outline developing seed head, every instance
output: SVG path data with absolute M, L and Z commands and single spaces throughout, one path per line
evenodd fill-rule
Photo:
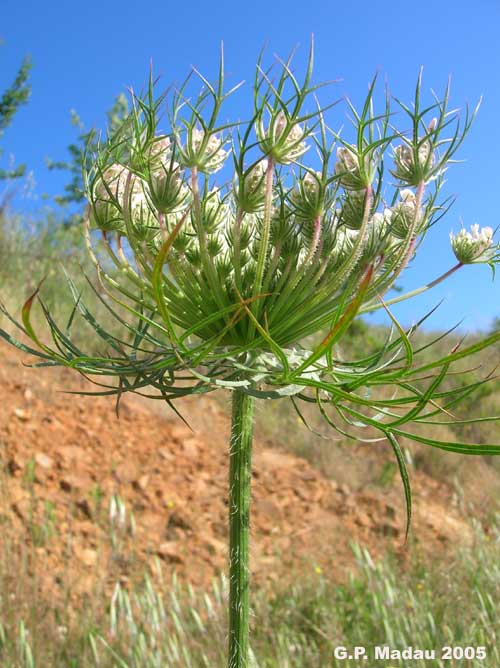
M 148 241 L 158 234 L 159 229 L 156 215 L 152 210 L 148 202 L 149 193 L 147 183 L 120 164 L 112 164 L 97 177 L 93 189 L 93 199 L 91 209 L 91 223 L 105 231 L 116 231 L 125 236 L 132 234 L 135 241 Z M 129 183 L 128 196 L 127 196 L 127 183 Z
M 201 202 L 201 215 L 203 227 L 209 235 L 210 234 L 216 231 L 221 227 L 225 227 L 231 213 L 228 205 L 221 201 L 220 190 L 216 188 L 214 188 L 207 193 Z M 192 214 L 194 217 L 195 213 L 193 210 Z
M 464 227 L 455 235 L 450 232 L 450 241 L 457 260 L 463 264 L 471 264 L 481 262 L 486 262 L 490 260 L 494 252 L 492 249 L 493 239 L 493 231 L 491 227 L 480 228 L 478 224 L 473 224 L 469 233 Z
M 363 156 L 359 156 L 357 149 L 351 145 L 337 147 L 337 160 L 334 170 L 335 174 L 339 177 L 339 183 L 344 189 L 357 191 L 366 189 L 372 182 L 376 167 L 377 162 L 374 152 L 368 152 Z
M 322 214 L 324 202 L 324 188 L 322 182 L 322 174 L 319 172 L 310 172 L 306 173 L 298 182 L 297 186 L 291 193 L 290 198 L 294 206 L 296 215 L 301 219 L 308 220 L 313 220 Z
M 268 160 L 262 159 L 241 177 L 239 178 L 235 188 L 235 198 L 241 210 L 247 213 L 254 213 L 259 211 L 263 208 L 265 200 L 265 177 L 268 166 Z
M 334 269 L 343 263 L 352 249 L 353 243 L 352 230 L 350 230 L 344 226 L 341 226 L 336 229 L 331 247 L 329 263 L 331 269 Z
M 389 232 L 390 230 L 388 217 L 386 211 L 375 213 L 369 222 L 366 240 L 362 258 L 366 261 L 371 261 L 382 254 L 389 244 L 391 240 Z
M 147 150 L 148 166 L 151 171 L 159 170 L 162 167 L 167 167 L 171 160 L 172 152 L 172 143 L 169 136 L 165 135 L 157 135 L 152 140 Z
M 103 171 L 98 173 L 94 182 L 92 192 L 93 196 L 96 200 L 111 201 L 115 200 L 118 204 L 122 201 L 125 191 L 127 179 L 130 173 L 129 169 L 118 163 L 113 163 Z
M 362 224 L 364 214 L 366 194 L 365 190 L 347 190 L 340 209 L 338 212 L 341 222 L 350 229 L 359 229 Z
M 136 241 L 152 241 L 159 233 L 159 226 L 157 217 L 151 210 L 144 194 L 141 196 L 135 196 L 131 198 L 130 215 L 130 224 L 132 232 Z
M 90 221 L 92 225 L 104 231 L 122 231 L 124 228 L 124 224 L 122 211 L 123 207 L 123 202 L 127 180 L 130 174 L 130 170 L 118 163 L 113 163 L 102 171 L 99 172 L 93 182 L 91 190 L 91 210 Z
M 101 200 L 95 200 L 91 206 L 90 219 L 91 226 L 100 229 L 105 232 L 110 232 L 115 231 L 124 234 L 125 227 L 123 217 L 121 212 L 112 202 Z
M 221 259 L 226 256 L 229 251 L 229 246 L 227 237 L 225 229 L 221 228 L 209 235 L 208 234 L 207 246 L 207 250 L 211 257 Z
M 189 200 L 190 191 L 183 181 L 183 173 L 178 162 L 170 161 L 168 164 L 159 166 L 155 171 L 150 172 L 148 182 L 149 195 L 152 203 L 159 213 L 170 213 L 179 210 L 186 206 Z
M 187 249 L 193 246 L 195 242 L 195 232 L 190 223 L 189 218 L 186 218 L 181 228 L 175 236 L 172 244 L 171 257 L 177 257 L 185 255 Z M 184 212 L 175 212 L 164 215 L 164 225 L 168 235 L 170 234 L 184 216 Z M 158 226 L 158 233 L 150 238 L 146 238 L 146 245 L 150 253 L 155 256 L 161 248 L 164 243 L 164 239 L 161 234 Z
M 258 128 L 258 134 L 261 140 L 261 147 L 263 151 L 271 156 L 276 163 L 283 164 L 289 164 L 295 161 L 305 153 L 309 148 L 304 140 L 306 133 L 305 129 L 297 122 L 293 119 L 287 117 L 284 111 L 279 111 L 276 115 L 271 118 L 270 123 L 266 131 L 262 132 L 262 128 Z
M 201 172 L 208 173 L 215 173 L 221 169 L 227 157 L 228 153 L 223 147 L 224 143 L 221 137 L 214 133 L 208 132 L 207 136 L 203 129 L 193 128 L 188 135 L 188 141 L 183 153 L 187 167 L 197 167 Z
M 405 239 L 408 235 L 409 231 L 413 228 L 416 214 L 418 217 L 417 225 L 414 231 L 418 234 L 424 231 L 426 221 L 421 211 L 416 211 L 416 197 L 414 192 L 409 189 L 404 189 L 400 191 L 401 200 L 391 209 L 386 209 L 386 216 L 390 223 L 391 232 L 394 237 L 401 239 Z
M 432 170 L 435 164 L 435 159 L 429 140 L 421 141 L 416 146 L 409 142 L 400 145 L 394 148 L 393 154 L 395 166 L 395 169 L 391 172 L 396 178 L 410 186 L 417 186 L 420 182 L 429 180 L 432 176 Z
M 374 213 L 370 219 L 360 242 L 360 238 L 361 230 L 350 228 L 344 225 L 337 228 L 335 238 L 335 242 L 331 254 L 331 264 L 332 268 L 337 266 L 345 261 L 352 252 L 356 244 L 360 243 L 356 256 L 353 260 L 358 266 L 360 263 L 365 264 L 374 260 L 382 255 L 388 246 L 393 243 L 393 239 L 390 234 L 390 222 L 388 216 L 388 208 L 383 212 Z

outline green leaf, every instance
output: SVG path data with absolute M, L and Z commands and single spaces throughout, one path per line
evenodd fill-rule
M 413 441 L 429 445 L 446 451 L 455 452 L 460 454 L 473 455 L 500 455 L 500 445 L 488 444 L 475 444 L 457 443 L 437 440 L 408 432 L 398 429 L 392 429 L 392 431 Z
M 405 537 L 408 539 L 412 516 L 412 504 L 411 487 L 407 469 L 403 453 L 399 444 L 393 433 L 390 431 L 384 431 L 385 434 L 390 443 L 396 457 L 402 482 L 404 489 L 406 504 L 406 528 Z

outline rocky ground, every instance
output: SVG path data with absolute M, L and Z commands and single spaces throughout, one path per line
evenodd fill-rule
M 126 581 L 153 565 L 157 557 L 168 575 L 172 572 L 196 585 L 204 585 L 227 566 L 227 452 L 228 420 L 219 403 L 209 396 L 184 402 L 183 409 L 193 425 L 193 432 L 165 407 L 130 396 L 123 397 L 117 419 L 113 398 L 93 398 L 61 393 L 61 389 L 91 389 L 88 384 L 65 371 L 27 369 L 22 363 L 26 356 L 8 354 L 3 345 L 0 349 L 0 457 L 2 466 L 0 504 L 4 547 L 14 559 L 26 555 L 27 570 L 37 569 L 39 586 L 56 594 L 68 588 L 73 596 L 85 595 L 98 585 L 110 588 L 116 579 Z M 253 536 L 252 570 L 256 581 L 279 580 L 312 570 L 341 579 L 352 563 L 351 542 L 358 541 L 369 548 L 374 557 L 390 550 L 405 560 L 416 550 L 433 555 L 446 554 L 446 547 L 471 538 L 469 524 L 452 501 L 452 489 L 419 472 L 413 474 L 414 514 L 412 537 L 406 545 L 404 496 L 398 479 L 388 488 L 372 486 L 357 491 L 328 479 L 304 460 L 257 442 L 254 455 L 252 532 Z M 123 520 L 118 506 L 110 529 L 109 508 L 112 495 L 120 496 L 128 513 Z

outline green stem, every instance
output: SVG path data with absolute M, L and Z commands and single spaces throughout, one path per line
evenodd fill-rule
M 209 284 L 213 293 L 213 296 L 219 308 L 223 309 L 227 305 L 224 300 L 221 289 L 218 277 L 207 249 L 207 234 L 203 225 L 199 184 L 198 171 L 197 167 L 191 167 L 191 184 L 195 217 L 196 229 L 200 250 L 201 261 Z
M 385 301 L 385 306 L 389 306 L 403 301 L 416 296 L 434 287 L 442 282 L 465 265 L 459 261 L 456 265 L 440 276 L 429 283 L 414 290 L 389 300 Z M 379 301 L 374 304 L 369 303 L 359 311 L 359 314 L 370 312 L 380 309 L 383 304 Z
M 253 296 L 259 296 L 261 291 L 264 272 L 268 251 L 270 232 L 273 203 L 273 191 L 274 163 L 273 159 L 269 156 L 265 180 L 265 194 L 264 215 L 262 223 L 262 230 L 258 255 L 255 280 L 253 292 Z M 252 310 L 257 318 L 262 308 L 261 300 L 257 299 L 252 306 Z M 255 330 L 255 324 L 250 322 L 247 340 L 252 341 Z
M 230 559 L 229 626 L 229 647 L 228 664 L 229 668 L 249 668 L 249 558 L 251 479 L 251 461 L 253 430 L 253 420 L 254 398 L 239 391 L 234 391 L 232 402 L 232 422 L 230 452 L 229 495 Z
M 241 277 L 242 279 L 241 266 L 241 227 L 245 212 L 240 208 L 239 208 L 236 215 L 234 230 L 234 271 L 235 283 L 238 290 L 242 291 L 242 284 Z

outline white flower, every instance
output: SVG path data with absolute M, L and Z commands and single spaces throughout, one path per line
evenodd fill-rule
M 275 161 L 281 164 L 289 164 L 295 161 L 307 151 L 308 147 L 303 139 L 305 135 L 305 130 L 299 123 L 295 122 L 290 123 L 283 111 L 280 111 L 271 121 L 266 133 L 262 146 L 263 150 L 271 155 Z
M 415 193 L 409 189 L 403 189 L 400 193 L 401 200 L 391 209 L 386 209 L 386 218 L 390 221 L 391 233 L 396 237 L 400 239 L 405 239 L 410 230 L 414 228 L 415 220 L 415 216 L 417 216 L 417 225 L 415 229 L 417 233 L 423 232 L 424 220 L 421 211 L 416 209 L 417 203 Z
M 241 178 L 235 180 L 235 187 L 237 200 L 239 205 L 242 210 L 248 213 L 255 213 L 263 208 L 265 200 L 265 179 L 268 166 L 268 160 L 262 159 Z
M 126 185 L 130 178 L 130 191 L 131 203 L 138 196 L 143 196 L 143 181 L 132 174 L 129 169 L 118 163 L 113 163 L 97 175 L 92 187 L 91 206 L 92 204 L 91 220 L 92 224 L 105 231 L 116 231 L 123 232 L 124 228 L 123 213 Z
M 218 230 L 221 226 L 224 227 L 230 218 L 231 214 L 231 211 L 229 206 L 221 200 L 219 189 L 214 188 L 207 193 L 201 203 L 201 209 L 202 223 L 205 230 L 210 234 Z
M 200 150 L 205 140 L 205 130 L 194 128 L 191 135 L 191 152 L 197 156 L 200 162 L 199 167 L 200 171 L 211 173 L 215 173 L 221 169 L 228 154 L 223 148 L 223 140 L 216 134 L 211 133 L 201 156 Z
M 480 228 L 478 224 L 473 224 L 469 233 L 464 227 L 455 235 L 450 232 L 450 239 L 453 251 L 458 260 L 463 264 L 471 264 L 477 262 L 486 262 L 492 258 L 492 252 L 487 252 L 491 249 L 493 242 L 493 229 L 489 227 Z
M 171 160 L 171 150 L 172 146 L 170 138 L 166 135 L 158 135 L 153 140 L 149 149 L 149 156 L 150 168 L 153 170 L 161 169 L 162 167 L 167 168 Z
M 162 213 L 169 213 L 178 210 L 186 205 L 190 193 L 189 188 L 183 183 L 183 173 L 178 162 L 170 160 L 150 173 L 148 181 L 149 192 L 150 198 L 155 208 Z
M 291 200 L 297 209 L 296 214 L 301 218 L 310 219 L 314 219 L 321 214 L 323 206 L 324 192 L 322 185 L 322 176 L 321 172 L 311 172 L 306 173 L 299 181 L 297 187 L 291 193 Z
M 302 184 L 305 194 L 307 194 L 309 198 L 314 198 L 318 193 L 320 186 L 322 174 L 316 171 L 314 174 L 311 172 L 307 172 L 302 180 Z
M 359 157 L 356 147 L 349 145 L 337 147 L 337 160 L 334 170 L 335 174 L 339 176 L 339 182 L 345 190 L 349 190 L 356 191 L 365 189 L 371 180 L 376 167 L 376 159 L 373 152 L 366 153 L 363 158 L 363 171 L 361 168 Z
M 114 163 L 99 174 L 94 184 L 93 192 L 95 200 L 108 201 L 115 199 L 119 202 L 122 200 L 125 190 L 127 179 L 130 172 L 126 167 L 118 163 Z
M 360 229 L 363 219 L 365 207 L 366 191 L 364 190 L 347 190 L 340 209 L 338 212 L 340 218 L 346 226 L 352 229 Z
M 258 162 L 250 171 L 245 178 L 245 184 L 248 192 L 253 193 L 259 189 L 263 186 L 263 180 L 265 176 L 268 166 L 268 161 L 264 159 Z
M 401 180 L 411 185 L 415 185 L 423 179 L 427 180 L 430 178 L 428 173 L 433 167 L 435 163 L 435 159 L 433 154 L 431 154 L 431 146 L 428 141 L 424 141 L 417 149 L 417 161 L 415 161 L 415 155 L 414 147 L 410 144 L 402 144 L 394 148 L 393 154 L 395 165 L 395 169 L 392 173 Z
M 149 240 L 155 237 L 159 231 L 159 226 L 157 218 L 151 210 L 145 196 L 140 197 L 136 196 L 131 200 L 130 215 L 130 224 L 136 241 L 140 241 Z

